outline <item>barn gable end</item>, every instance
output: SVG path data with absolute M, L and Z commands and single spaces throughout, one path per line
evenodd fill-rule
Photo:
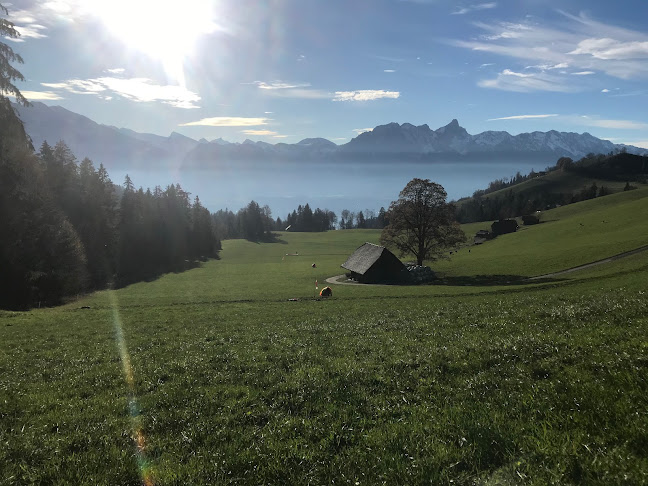
M 351 277 L 360 282 L 367 283 L 394 282 L 401 279 L 401 273 L 405 267 L 402 263 L 394 254 L 384 247 L 369 243 L 365 243 L 356 250 L 341 266 L 351 272 Z

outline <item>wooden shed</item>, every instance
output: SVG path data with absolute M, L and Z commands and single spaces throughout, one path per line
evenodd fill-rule
M 396 282 L 401 280 L 405 267 L 401 261 L 391 252 L 387 248 L 370 243 L 365 243 L 356 250 L 341 266 L 351 272 L 351 277 L 359 282 L 366 283 L 381 283 Z
M 515 219 L 504 219 L 493 222 L 491 226 L 491 230 L 492 234 L 496 236 L 509 233 L 515 232 L 520 227 Z

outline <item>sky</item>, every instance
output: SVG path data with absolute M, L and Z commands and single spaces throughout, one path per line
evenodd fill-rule
M 323 137 L 340 144 L 375 126 L 392 122 L 428 125 L 434 130 L 456 118 L 472 135 L 487 130 L 506 130 L 512 134 L 552 130 L 590 133 L 597 137 L 648 148 L 648 4 L 647 0 L 510 0 L 463 2 L 443 0 L 184 0 L 180 3 L 157 0 L 15 0 L 3 3 L 21 36 L 17 39 L 4 39 L 25 61 L 18 67 L 27 80 L 17 84 L 28 99 L 61 106 L 101 123 L 166 136 L 174 131 L 195 138 L 295 143 L 308 137 Z

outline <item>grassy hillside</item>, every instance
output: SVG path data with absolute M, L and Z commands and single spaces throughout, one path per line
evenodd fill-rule
M 648 176 L 648 158 L 629 154 L 617 154 L 612 156 L 595 156 L 583 159 L 562 170 L 554 170 L 503 189 L 487 193 L 479 198 L 465 198 L 457 201 L 459 220 L 464 221 L 471 221 L 502 217 L 520 216 L 533 211 L 570 203 L 575 200 L 582 200 L 592 198 L 585 193 L 595 185 L 598 193 L 603 187 L 606 193 L 617 193 L 623 191 L 628 181 L 635 187 L 645 187 Z
M 225 241 L 222 258 L 190 271 L 113 291 L 99 292 L 59 308 L 0 314 L 0 485 L 51 484 L 449 484 L 640 484 L 648 482 L 648 401 L 648 345 L 647 252 L 544 283 L 506 285 L 506 279 L 481 278 L 490 270 L 513 275 L 537 274 L 548 268 L 566 268 L 580 260 L 611 254 L 645 242 L 646 192 L 634 191 L 548 211 L 545 223 L 495 240 L 434 265 L 447 275 L 442 284 L 416 287 L 334 285 L 332 300 L 313 300 L 314 282 L 342 272 L 339 266 L 360 243 L 378 240 L 379 231 L 343 231 L 320 234 L 281 233 L 279 243 L 256 244 L 240 240 Z
M 648 214 L 648 188 L 624 192 L 556 208 L 542 213 L 540 225 L 523 226 L 515 233 L 500 236 L 481 245 L 462 250 L 452 256 L 451 260 L 438 262 L 433 267 L 451 275 L 473 275 L 508 274 L 528 276 L 548 273 L 598 260 L 648 244 L 648 220 L 639 215 Z M 465 224 L 463 228 L 470 240 L 479 229 L 490 229 L 491 222 Z

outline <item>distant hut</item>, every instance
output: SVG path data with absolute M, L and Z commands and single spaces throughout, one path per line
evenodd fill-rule
M 526 215 L 522 216 L 522 220 L 524 225 L 532 225 L 539 224 L 540 220 L 539 214 L 528 214 L 530 215 Z
M 384 247 L 369 243 L 365 243 L 356 250 L 341 266 L 351 272 L 351 277 L 359 282 L 366 283 L 395 282 L 401 280 L 405 266 L 394 254 Z
M 503 220 L 499 220 L 494 222 L 491 226 L 491 231 L 494 236 L 515 232 L 520 227 L 515 219 L 505 219 Z
M 474 244 L 477 245 L 484 243 L 484 242 L 493 238 L 493 235 L 488 231 L 484 229 L 480 229 L 475 235 L 474 240 Z

